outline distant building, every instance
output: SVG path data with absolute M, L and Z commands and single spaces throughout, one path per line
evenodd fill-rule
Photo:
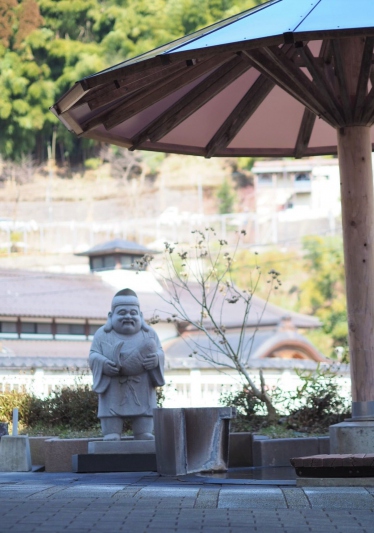
M 71 384 L 76 380 L 92 383 L 87 361 L 91 342 L 96 329 L 105 323 L 113 295 L 119 289 L 130 287 L 138 293 L 145 319 L 150 321 L 156 313 L 160 320 L 154 326 L 163 345 L 166 357 L 166 393 L 171 405 L 190 406 L 215 405 L 222 390 L 239 385 L 236 370 L 226 370 L 222 373 L 201 358 L 192 357 L 187 343 L 197 341 L 199 346 L 210 349 L 206 338 L 202 337 L 187 324 L 169 321 L 175 310 L 162 299 L 166 291 L 150 271 L 135 271 L 131 265 L 148 250 L 128 241 L 114 241 L 91 249 L 83 254 L 90 258 L 91 274 L 78 275 L 19 270 L 0 270 L 0 392 L 31 389 L 40 395 L 45 395 L 61 384 Z M 320 324 L 316 318 L 286 311 L 269 303 L 263 312 L 265 302 L 254 296 L 248 323 L 248 367 L 257 372 L 262 367 L 267 383 L 274 384 L 278 379 L 286 386 L 292 386 L 295 368 L 315 368 L 319 362 L 329 362 L 301 333 L 304 329 L 317 328 Z M 243 314 L 239 305 L 234 305 L 225 319 L 226 331 L 234 346 L 237 341 Z M 184 303 L 191 317 L 199 318 L 201 310 L 194 300 L 186 296 Z M 130 255 L 132 264 L 122 258 Z M 113 257 L 105 264 L 105 257 Z M 102 263 L 93 260 L 102 258 Z M 260 324 L 257 319 L 262 316 Z
M 322 217 L 332 212 L 336 217 L 340 212 L 341 207 L 340 198 L 340 185 L 338 160 L 329 158 L 315 158 L 311 159 L 291 159 L 256 161 L 252 170 L 255 177 L 256 210 L 262 213 L 272 211 L 300 210 L 300 214 L 307 217 L 307 210 L 312 211 Z

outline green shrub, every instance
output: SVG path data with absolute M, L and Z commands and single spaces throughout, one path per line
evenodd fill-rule
M 236 418 L 231 421 L 231 431 L 256 431 L 266 423 L 266 415 L 263 404 L 253 393 L 251 390 L 244 386 L 240 391 L 235 390 L 228 392 L 222 393 L 219 400 L 220 405 L 235 407 L 237 412 Z
M 78 384 L 74 386 L 64 386 L 53 391 L 48 397 L 41 399 L 30 393 L 21 393 L 13 391 L 8 393 L 0 394 L 0 421 L 11 423 L 14 408 L 19 408 L 19 421 L 28 428 L 58 429 L 60 434 L 63 430 L 83 431 L 98 428 L 99 420 L 97 416 L 98 404 L 98 395 L 92 391 L 90 386 L 83 384 Z M 156 390 L 158 407 L 162 407 L 165 398 L 162 387 Z M 126 420 L 124 426 L 124 432 L 131 430 L 131 422 Z
M 294 393 L 289 393 L 286 423 L 288 428 L 308 432 L 322 432 L 328 430 L 329 426 L 350 417 L 350 404 L 348 398 L 341 395 L 340 387 L 338 383 L 336 374 L 324 369 L 319 366 L 315 372 L 302 372 L 298 374 L 302 384 L 298 387 Z
M 92 428 L 98 425 L 97 412 L 97 394 L 92 391 L 88 385 L 79 385 L 74 387 L 62 387 L 52 392 L 48 397 L 41 399 L 30 393 L 19 393 L 14 391 L 0 395 L 0 420 L 7 422 L 12 422 L 12 410 L 17 407 L 19 408 L 19 421 L 29 427 L 37 425 L 41 425 L 49 427 L 57 426 L 68 427 L 83 430 Z
M 279 418 L 278 424 L 284 428 L 284 432 L 290 430 L 300 433 L 326 433 L 330 425 L 337 423 L 351 416 L 350 411 L 350 398 L 341 395 L 341 388 L 338 382 L 336 373 L 330 371 L 318 366 L 314 372 L 297 372 L 301 382 L 295 391 L 284 392 L 276 386 L 269 394 L 279 413 L 283 413 Z M 222 394 L 219 401 L 220 405 L 234 406 L 237 410 L 237 418 L 231 422 L 232 431 L 253 431 L 264 430 L 268 425 L 261 402 L 255 398 L 249 389 L 244 387 L 240 390 Z

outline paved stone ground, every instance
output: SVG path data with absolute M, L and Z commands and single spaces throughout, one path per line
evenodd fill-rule
M 216 533 L 298 533 L 311 532 L 316 533 L 337 532 L 346 533 L 374 533 L 374 488 L 350 487 L 297 488 L 293 486 L 251 485 L 208 483 L 196 478 L 163 478 L 154 473 L 81 474 L 17 473 L 0 473 L 0 532 L 27 533 L 37 532 L 60 533 L 102 533 L 106 532 L 147 533 L 182 533 L 193 532 Z

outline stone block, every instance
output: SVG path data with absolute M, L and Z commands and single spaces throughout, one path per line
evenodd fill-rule
M 318 437 L 319 454 L 329 454 L 330 452 L 330 437 L 326 436 L 327 437 Z
M 317 455 L 319 452 L 319 438 L 312 438 L 271 439 L 265 440 L 253 439 L 253 466 L 260 467 L 290 466 L 290 459 L 295 457 L 313 455 Z
M 93 454 L 81 454 L 73 455 L 71 463 L 70 470 L 77 473 L 121 472 L 154 472 L 157 470 L 156 459 L 156 455 L 151 453 L 135 454 L 124 454 L 106 453 L 102 454 L 97 453 Z
M 157 464 L 157 471 L 163 475 L 181 475 L 189 473 L 204 471 L 226 471 L 228 467 L 229 437 L 229 420 L 237 415 L 235 409 L 230 407 L 222 407 L 220 408 L 190 408 L 158 409 L 154 410 L 155 436 Z
M 173 408 L 167 409 L 163 408 L 154 410 L 154 426 L 157 466 L 157 471 L 165 475 L 169 475 L 186 474 L 186 447 L 185 424 L 184 411 L 180 408 Z
M 374 421 L 346 421 L 330 426 L 330 453 L 335 454 L 364 454 L 373 453 L 374 449 Z
M 31 456 L 28 436 L 15 436 L 5 435 L 1 438 L 0 447 L 0 471 L 5 472 L 27 472 L 32 469 Z
M 251 433 L 244 432 L 240 433 L 230 433 L 229 440 L 229 468 L 240 467 L 249 467 L 253 465 L 253 455 L 252 451 L 253 437 Z
M 93 454 L 155 454 L 155 440 L 122 440 L 120 441 L 96 441 L 88 443 L 88 453 Z
M 75 454 L 84 454 L 88 453 L 88 442 L 96 439 L 65 439 L 54 438 L 45 440 L 45 472 L 72 472 L 72 456 Z
M 54 438 L 53 436 L 44 436 L 42 437 L 29 437 L 29 440 L 31 456 L 32 465 L 45 465 L 45 441 Z

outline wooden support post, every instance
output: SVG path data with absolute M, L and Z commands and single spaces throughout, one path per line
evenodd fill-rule
M 338 130 L 338 148 L 341 183 L 342 221 L 343 228 L 347 297 L 352 393 L 353 402 L 374 402 L 374 216 L 373 183 L 371 151 L 370 127 L 354 126 Z

